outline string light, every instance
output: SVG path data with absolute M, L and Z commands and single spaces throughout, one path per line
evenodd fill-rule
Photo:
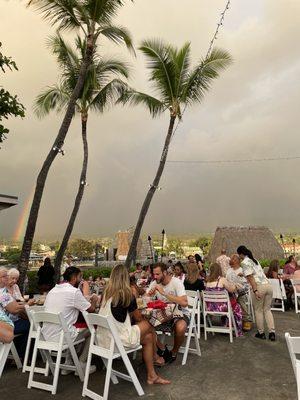
M 220 27 L 223 26 L 225 18 L 226 13 L 229 9 L 230 8 L 231 0 L 228 0 L 226 4 L 225 8 L 221 14 L 221 17 L 217 25 L 216 29 L 210 42 L 210 44 L 205 57 L 205 60 L 207 60 L 211 53 L 214 45 L 214 43 L 217 39 Z M 186 110 L 187 106 L 187 104 L 186 104 L 181 115 L 181 120 L 180 118 L 177 122 L 177 124 L 172 134 L 172 139 L 174 136 L 175 132 L 176 132 L 184 114 Z M 199 72 L 202 68 L 202 67 L 201 65 L 199 68 Z
M 53 151 L 57 151 L 59 153 L 63 156 L 65 155 L 65 150 L 63 150 L 63 149 L 56 146 L 54 146 L 53 149 Z
M 162 188 L 158 186 L 152 185 L 154 184 L 149 184 L 149 188 L 155 188 L 155 189 L 160 191 L 161 189 L 162 191 Z
M 80 185 L 86 186 L 90 185 L 85 181 L 83 179 L 80 183 L 82 184 Z

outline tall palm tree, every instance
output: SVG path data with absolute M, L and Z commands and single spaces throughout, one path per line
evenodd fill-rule
M 158 96 L 156 97 L 140 92 L 133 90 L 129 90 L 121 97 L 120 101 L 134 105 L 142 104 L 146 106 L 153 117 L 157 117 L 166 111 L 169 113 L 169 124 L 157 172 L 144 200 L 135 229 L 126 261 L 126 266 L 129 267 L 136 257 L 136 250 L 142 227 L 154 194 L 158 187 L 165 165 L 172 136 L 176 120 L 180 120 L 182 116 L 182 110 L 192 105 L 192 104 L 201 102 L 204 97 L 205 92 L 208 91 L 213 80 L 219 76 L 219 71 L 227 67 L 232 61 L 229 53 L 220 49 L 213 49 L 210 54 L 197 65 L 192 68 L 190 57 L 190 43 L 184 44 L 182 48 L 177 48 L 160 40 L 147 40 L 142 43 L 140 49 L 148 60 L 148 67 L 150 71 L 150 81 L 153 85 Z
M 57 155 L 61 150 L 71 122 L 74 113 L 76 102 L 83 88 L 88 68 L 91 63 L 96 44 L 99 37 L 103 36 L 116 43 L 125 43 L 128 48 L 132 49 L 132 41 L 129 33 L 125 28 L 113 25 L 112 20 L 120 7 L 124 4 L 125 0 L 30 0 L 28 5 L 35 7 L 50 24 L 58 26 L 58 31 L 69 30 L 76 30 L 81 32 L 86 41 L 86 49 L 74 87 L 67 105 L 65 114 L 58 133 L 37 177 L 36 185 L 27 225 L 18 266 L 20 273 L 20 284 L 23 284 L 26 274 L 39 211 L 45 185 L 49 170 L 53 162 Z
M 60 268 L 73 228 L 80 206 L 83 195 L 86 182 L 88 159 L 87 123 L 90 110 L 102 113 L 110 106 L 116 102 L 127 87 L 120 77 L 128 78 L 128 68 L 123 62 L 111 58 L 107 59 L 101 58 L 94 51 L 92 62 L 88 69 L 83 89 L 77 101 L 75 110 L 81 117 L 81 130 L 83 146 L 83 161 L 78 188 L 72 212 L 70 216 L 62 242 L 56 256 L 55 263 L 56 278 L 59 279 Z M 52 52 L 56 57 L 61 73 L 61 77 L 59 85 L 55 85 L 48 87 L 36 98 L 35 105 L 35 113 L 40 117 L 47 115 L 50 111 L 55 110 L 59 112 L 65 108 L 69 101 L 73 90 L 76 83 L 81 63 L 85 53 L 86 45 L 86 40 L 83 40 L 78 36 L 76 40 L 76 50 L 69 46 L 59 34 L 49 39 L 49 46 Z

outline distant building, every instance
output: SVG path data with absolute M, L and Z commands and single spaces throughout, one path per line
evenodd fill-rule
M 9 208 L 18 204 L 18 197 L 14 196 L 4 195 L 5 194 L 0 194 L 0 211 L 5 209 Z

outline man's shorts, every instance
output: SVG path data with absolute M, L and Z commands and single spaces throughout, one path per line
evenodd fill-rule
M 188 327 L 190 320 L 190 319 L 188 315 L 184 315 L 181 317 L 176 317 L 159 325 L 155 327 L 155 330 L 160 331 L 166 333 L 171 333 L 174 331 L 176 323 L 181 320 L 184 320 L 186 323 Z

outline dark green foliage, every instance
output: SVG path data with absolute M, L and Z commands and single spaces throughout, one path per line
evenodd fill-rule
M 1 87 L 0 88 L 0 122 L 4 119 L 8 119 L 11 115 L 16 117 L 19 116 L 23 118 L 25 115 L 25 108 L 18 100 L 17 95 L 11 95 L 8 91 Z M 18 69 L 14 61 L 9 57 L 4 56 L 0 51 L 0 67 L 5 74 L 5 68 L 12 70 L 18 70 Z M 0 123 L 0 144 L 6 139 L 8 132 L 9 134 L 9 129 Z M 2 45 L 0 41 L 0 49 Z

